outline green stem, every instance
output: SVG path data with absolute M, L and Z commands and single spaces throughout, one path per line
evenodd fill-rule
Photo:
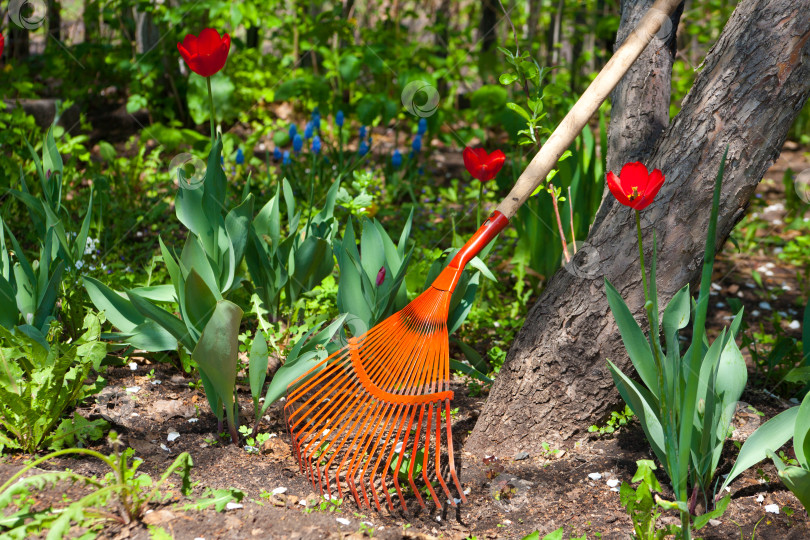
M 648 287 L 645 263 L 644 260 L 642 232 L 640 220 L 640 212 L 635 209 L 635 218 L 638 240 L 638 245 L 640 257 L 640 264 L 642 273 L 644 297 L 645 303 L 650 300 L 648 294 Z
M 206 77 L 208 93 L 210 110 L 210 120 L 211 136 L 213 142 L 216 138 L 216 129 L 215 110 L 213 98 L 212 88 L 211 81 L 211 76 Z
M 481 226 L 481 212 L 482 202 L 484 190 L 484 183 L 479 181 L 479 188 L 477 208 L 476 217 L 476 227 Z

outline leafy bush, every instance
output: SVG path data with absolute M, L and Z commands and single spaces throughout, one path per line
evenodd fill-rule
M 84 319 L 84 334 L 68 346 L 59 341 L 60 331 L 57 323 L 52 323 L 50 343 L 48 347 L 21 331 L 11 332 L 0 326 L 0 404 L 2 408 L 0 415 L 0 447 L 15 448 L 32 453 L 43 447 L 56 447 L 87 437 L 100 438 L 100 430 L 106 423 L 100 420 L 88 422 L 78 416 L 74 422 L 62 421 L 64 414 L 88 397 L 100 391 L 105 381 L 99 376 L 93 384 L 85 384 L 91 370 L 98 371 L 106 352 L 106 345 L 99 340 L 103 316 L 90 313 Z

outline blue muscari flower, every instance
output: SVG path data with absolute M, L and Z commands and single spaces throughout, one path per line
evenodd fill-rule
M 318 154 L 320 153 L 321 149 L 321 141 L 320 136 L 316 135 L 313 137 L 312 144 L 312 149 L 313 153 Z
M 225 166 L 224 165 L 224 156 L 221 156 L 221 165 Z
M 427 122 L 426 118 L 420 118 L 419 122 L 418 123 L 418 128 L 417 133 L 418 135 L 422 135 L 426 132 L 427 128 Z
M 364 156 L 369 150 L 369 148 L 368 143 L 364 140 L 363 139 L 360 143 L 358 150 L 360 156 Z
M 289 165 L 291 162 L 290 155 L 289 151 L 284 151 L 283 154 L 283 165 Z
M 312 138 L 314 129 L 313 121 L 309 121 L 311 122 L 308 122 L 305 128 L 304 135 L 304 139 L 308 139 Z
M 338 110 L 335 117 L 335 124 L 340 128 L 342 128 L 345 120 L 343 111 L 342 110 Z
M 424 174 L 424 167 L 422 166 L 421 165 L 418 169 L 418 173 L 420 176 Z
M 367 140 L 368 140 L 369 147 L 370 146 L 374 143 L 372 143 L 372 138 L 370 134 Z
M 311 122 L 314 128 L 318 130 L 320 130 L 320 126 L 321 120 L 320 114 L 318 112 L 314 111 L 312 116 L 312 120 Z
M 367 130 L 365 126 L 361 126 L 359 130 L 359 135 L 360 139 L 365 139 L 367 134 Z
M 403 159 L 401 154 L 398 150 L 394 150 L 391 160 L 394 169 L 398 169 L 402 164 Z
M 289 128 L 289 135 L 291 139 L 294 138 L 297 133 L 297 128 L 295 124 L 291 124 Z
M 293 149 L 296 154 L 300 152 L 303 146 L 303 140 L 300 134 L 296 134 L 293 139 Z
M 412 145 L 412 149 L 414 153 L 418 153 L 421 151 L 422 145 L 422 136 L 420 135 L 416 135 L 413 140 Z
M 277 147 L 276 147 L 273 152 L 273 158 L 276 162 L 277 161 L 282 159 L 282 154 L 281 150 Z
M 245 160 L 243 151 L 240 147 L 237 151 L 235 161 L 237 165 L 240 165 L 244 163 Z

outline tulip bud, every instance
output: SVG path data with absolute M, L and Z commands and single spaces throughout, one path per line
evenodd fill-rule
M 386 270 L 384 266 L 383 265 L 378 272 L 376 279 L 376 286 L 379 287 L 384 282 L 386 274 Z

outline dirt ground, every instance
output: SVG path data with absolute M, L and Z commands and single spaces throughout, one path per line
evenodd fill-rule
M 380 538 L 520 538 L 538 529 L 541 536 L 563 526 L 566 538 L 630 538 L 633 525 L 620 503 L 614 480 L 630 482 L 639 459 L 654 459 L 637 422 L 632 422 L 611 435 L 587 434 L 570 449 L 540 448 L 528 455 L 497 456 L 499 467 L 483 461 L 485 457 L 458 451 L 459 476 L 469 501 L 458 508 L 437 508 L 428 501 L 429 512 L 395 513 L 360 510 L 349 497 L 331 511 L 307 508 L 300 503 L 314 497 L 315 490 L 293 459 L 283 421 L 282 402 L 272 405 L 258 431 L 274 435 L 254 454 L 216 439 L 216 424 L 201 390 L 190 387 L 192 381 L 168 364 L 151 364 L 148 358 L 135 358 L 135 365 L 110 369 L 107 384 L 95 403 L 80 410 L 85 416 L 105 418 L 144 462 L 140 469 L 156 478 L 184 450 L 193 456 L 194 497 L 200 497 L 206 488 L 236 488 L 247 494 L 237 507 L 220 513 L 211 508 L 201 511 L 180 509 L 187 502 L 174 487 L 167 501 L 153 506 L 143 522 L 126 525 L 110 522 L 99 535 L 103 538 L 151 538 L 148 526 L 159 527 L 179 539 L 262 538 L 359 538 L 370 535 Z M 810 519 L 796 498 L 778 480 L 775 467 L 766 461 L 743 474 L 731 486 L 732 499 L 726 513 L 697 533 L 705 539 L 759 538 L 766 539 L 810 539 Z M 752 269 L 772 263 L 770 275 L 763 276 L 769 287 L 781 287 L 784 293 L 768 301 L 772 310 L 785 312 L 787 321 L 800 318 L 801 293 L 796 274 L 766 252 L 738 254 L 727 246 L 718 259 L 710 323 L 716 329 L 728 323 L 727 297 L 734 296 L 743 301 L 750 326 L 765 318 L 762 293 L 750 285 Z M 762 417 L 741 406 L 735 419 L 734 440 L 743 440 L 758 424 L 793 404 L 762 390 L 752 389 L 743 394 L 743 401 L 763 413 Z M 471 397 L 463 379 L 452 382 L 459 412 L 453 423 L 454 438 L 460 449 L 473 426 L 487 395 Z M 45 465 L 47 470 L 70 468 L 84 474 L 105 474 L 101 464 L 89 459 L 62 459 Z M 801 171 L 808 161 L 801 151 L 786 151 L 765 178 L 780 179 L 786 166 Z M 74 496 L 81 488 L 65 486 L 38 495 L 37 507 L 64 506 L 63 493 Z M 0 482 L 16 472 L 30 456 L 16 454 L 0 457 Z M 253 425 L 249 388 L 240 388 L 240 403 L 245 424 Z M 720 474 L 728 473 L 737 450 L 729 440 L 722 460 Z M 779 201 L 779 189 L 766 180 L 758 191 L 768 200 Z M 518 489 L 508 501 L 494 495 L 505 480 Z M 785 327 L 789 335 L 800 339 L 800 330 Z M 766 513 L 765 506 L 776 504 L 780 513 Z M 773 210 L 773 227 L 784 216 Z M 660 523 L 676 522 L 674 517 L 664 516 Z M 277 488 L 287 488 L 283 494 L 269 495 Z M 93 448 L 109 453 L 105 443 Z M 658 475 L 666 493 L 665 477 Z

